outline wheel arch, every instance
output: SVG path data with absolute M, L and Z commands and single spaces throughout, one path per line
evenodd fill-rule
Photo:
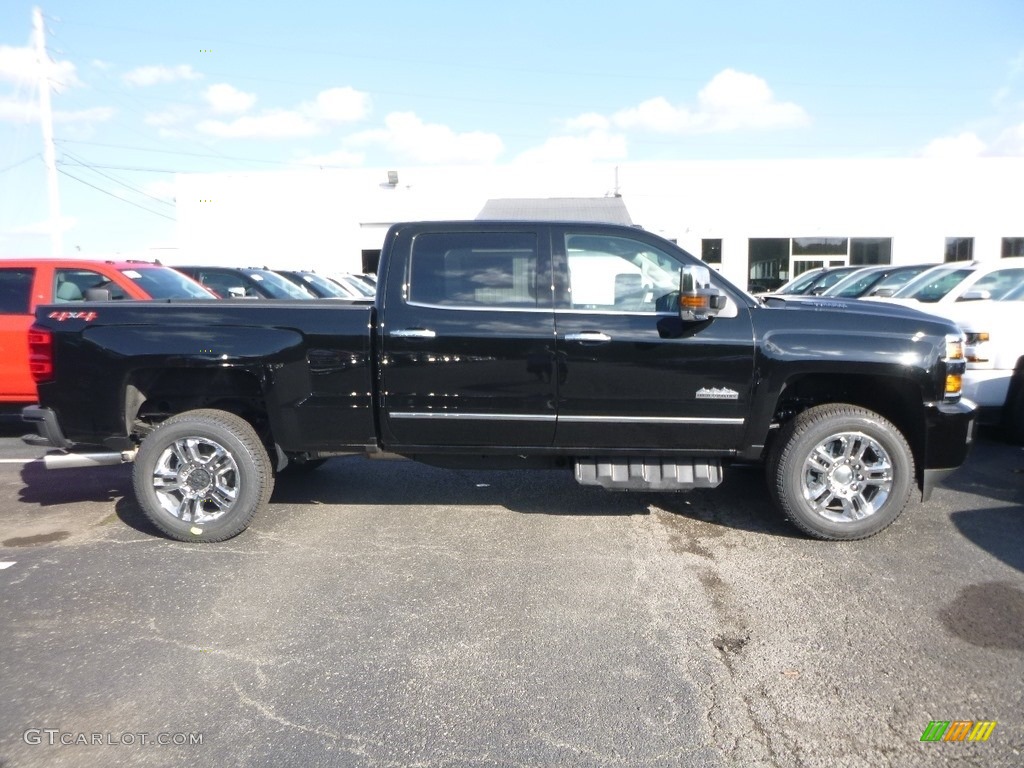
M 791 377 L 784 384 L 777 397 L 771 423 L 763 454 L 767 457 L 779 428 L 809 408 L 830 403 L 845 403 L 861 407 L 881 415 L 898 428 L 908 442 L 918 467 L 917 480 L 921 481 L 921 459 L 925 451 L 924 416 L 924 394 L 919 386 L 910 379 L 893 376 L 881 376 L 876 374 L 810 373 Z
M 168 418 L 187 411 L 202 409 L 213 409 L 235 414 L 249 423 L 266 443 L 272 437 L 262 378 L 255 371 L 241 368 L 152 368 L 133 371 L 126 382 L 124 401 L 124 415 L 127 432 L 137 436 L 146 434 Z

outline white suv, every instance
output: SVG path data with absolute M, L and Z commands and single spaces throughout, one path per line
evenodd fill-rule
M 945 315 L 957 323 L 966 334 L 965 354 L 967 366 L 963 381 L 963 396 L 979 405 L 979 418 L 983 421 L 1000 424 L 1014 442 L 1024 442 L 1024 334 L 1020 331 L 1024 325 L 1024 283 L 998 299 L 965 302 L 949 307 Z
M 990 261 L 952 262 L 939 265 L 923 272 L 889 297 L 870 297 L 867 299 L 908 305 L 933 314 L 945 316 L 944 309 L 956 302 L 998 299 L 1024 282 L 1024 257 L 1011 257 Z

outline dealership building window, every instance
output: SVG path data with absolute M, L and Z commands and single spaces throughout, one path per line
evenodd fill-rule
M 748 279 L 751 290 L 770 290 L 810 269 L 851 265 L 876 265 L 892 263 L 892 238 L 878 237 L 849 238 L 845 237 L 799 237 L 795 238 L 750 238 L 748 249 Z
M 892 238 L 851 238 L 850 245 L 849 264 L 854 265 L 883 265 L 892 263 Z
M 701 253 L 701 257 L 704 262 L 709 264 L 720 265 L 722 262 L 722 239 L 702 239 Z
M 769 291 L 779 287 L 793 276 L 789 272 L 789 260 L 790 242 L 789 238 L 749 238 L 748 243 L 748 289 L 752 291 Z
M 1015 257 L 1024 256 L 1024 237 L 1004 237 L 1002 240 L 1001 257 Z
M 801 258 L 810 256 L 817 257 L 833 256 L 838 257 L 846 257 L 848 253 L 848 239 L 836 237 L 804 237 L 792 239 L 792 257 Z
M 973 259 L 973 252 L 974 238 L 968 237 L 947 237 L 945 241 L 945 262 L 964 261 L 968 261 Z

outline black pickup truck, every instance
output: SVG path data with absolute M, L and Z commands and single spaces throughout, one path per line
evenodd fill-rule
M 40 403 L 22 414 L 39 428 L 34 440 L 60 450 L 50 460 L 55 466 L 133 461 L 137 502 L 160 531 L 183 541 L 216 542 L 235 536 L 269 500 L 277 471 L 313 468 L 330 456 L 358 453 L 397 455 L 449 467 L 567 467 L 580 483 L 618 490 L 674 491 L 717 486 L 728 462 L 764 462 L 771 495 L 788 519 L 807 534 L 824 539 L 859 539 L 877 533 L 898 518 L 916 484 L 926 500 L 935 484 L 964 461 L 971 437 L 974 408 L 959 396 L 964 367 L 961 334 L 953 324 L 901 307 L 808 299 L 755 299 L 670 242 L 636 228 L 594 224 L 475 221 L 395 224 L 385 238 L 375 303 L 345 305 L 324 301 L 101 303 L 39 309 L 29 338 Z

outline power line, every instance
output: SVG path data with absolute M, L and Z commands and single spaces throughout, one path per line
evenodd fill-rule
M 0 173 L 4 173 L 28 162 L 39 157 L 40 157 L 40 153 L 35 153 L 17 162 L 3 168 L 0 168 Z
M 103 169 L 125 171 L 171 174 L 184 173 L 204 173 L 204 171 L 193 170 L 167 169 L 140 167 L 98 164 L 92 163 L 90 164 L 78 162 L 72 163 L 64 163 L 64 165 L 71 166 L 82 165 L 89 168 L 94 169 L 98 168 Z M 68 155 L 66 150 L 64 154 Z
M 154 215 L 159 216 L 172 221 L 176 221 L 175 218 L 153 210 L 134 202 L 121 197 L 68 173 L 58 166 L 57 171 L 62 174 L 96 190 L 114 198 L 122 202 L 127 203 L 141 209 Z
M 164 199 L 158 198 L 111 175 L 104 173 L 79 157 L 70 153 L 65 150 L 64 154 L 76 161 L 77 164 L 90 170 L 136 193 L 144 196 L 164 205 L 174 207 L 174 204 Z
M 245 162 L 292 166 L 301 166 L 305 164 L 296 162 L 232 156 L 217 154 L 209 154 L 143 147 L 68 139 L 57 139 L 58 143 L 65 144 L 65 143 L 80 144 L 155 153 L 217 159 L 226 159 L 241 162 Z

